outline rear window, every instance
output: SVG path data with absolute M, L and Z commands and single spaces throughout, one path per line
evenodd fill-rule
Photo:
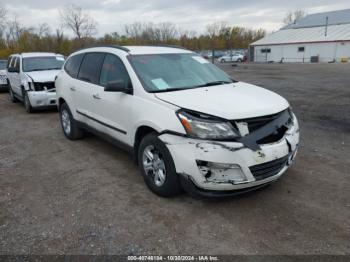
M 64 69 L 71 77 L 76 78 L 78 78 L 77 77 L 82 60 L 84 56 L 84 54 L 80 54 L 73 56 L 69 58 L 65 65 Z
M 105 55 L 104 53 L 87 53 L 84 57 L 84 58 L 81 65 L 78 76 L 78 79 L 95 84 L 99 84 L 100 74 Z

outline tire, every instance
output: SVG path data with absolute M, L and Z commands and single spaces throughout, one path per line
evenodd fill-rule
M 180 182 L 178 174 L 176 172 L 175 166 L 171 155 L 169 151 L 165 145 L 158 137 L 157 133 L 150 133 L 143 138 L 140 144 L 138 152 L 138 164 L 143 177 L 146 184 L 151 191 L 159 196 L 164 197 L 171 197 L 175 196 L 179 194 L 183 191 Z
M 77 140 L 83 138 L 84 134 L 83 130 L 79 128 L 77 123 L 73 117 L 73 116 L 67 104 L 63 103 L 60 107 L 59 109 L 59 113 L 61 125 L 64 135 L 70 140 Z
M 9 82 L 8 83 L 9 97 L 10 101 L 13 103 L 17 103 L 18 101 L 18 100 L 15 96 L 13 92 L 12 88 Z
M 242 62 L 242 59 L 238 59 L 237 62 L 240 63 Z
M 32 106 L 31 105 L 28 95 L 27 91 L 23 90 L 22 93 L 23 91 L 23 102 L 27 113 L 32 113 L 34 110 Z

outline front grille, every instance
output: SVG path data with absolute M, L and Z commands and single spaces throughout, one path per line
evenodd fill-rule
M 53 82 L 45 82 L 41 83 L 35 82 L 34 85 L 35 91 L 42 91 L 51 90 L 55 88 L 55 83 Z
M 249 132 L 252 132 L 262 127 L 272 121 L 279 117 L 284 111 L 281 112 L 276 114 L 260 117 L 253 118 L 241 120 L 237 121 L 240 122 L 246 122 L 248 125 Z
M 243 122 L 247 123 L 248 127 L 249 133 L 251 133 L 261 128 L 279 117 L 286 112 L 284 111 L 283 111 L 276 114 L 260 117 L 245 119 L 239 120 L 235 122 Z M 291 113 L 288 108 L 287 111 L 288 109 L 289 118 L 285 125 L 279 128 L 272 133 L 265 137 L 255 142 L 260 145 L 263 144 L 267 144 L 276 142 L 282 139 L 288 129 L 288 124 L 289 126 L 292 121 L 292 117 Z M 234 121 L 231 121 L 232 124 L 234 124 Z
M 249 167 L 250 170 L 253 175 L 257 181 L 262 180 L 267 178 L 278 174 L 286 165 L 288 161 L 289 155 L 285 156 L 285 157 L 268 162 L 261 164 Z
M 7 80 L 7 76 L 3 75 L 0 75 L 0 80 L 5 81 Z

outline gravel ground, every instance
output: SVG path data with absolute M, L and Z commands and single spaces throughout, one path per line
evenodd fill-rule
M 239 80 L 256 84 L 277 92 L 289 100 L 300 121 L 302 141 L 295 164 L 278 182 L 263 190 L 227 200 L 196 200 L 185 194 L 172 199 L 164 199 L 156 196 L 147 189 L 136 166 L 129 155 L 98 138 L 91 135 L 80 141 L 72 142 L 65 139 L 59 125 L 57 111 L 27 114 L 21 104 L 10 104 L 7 93 L 0 94 L 0 254 L 218 254 L 350 254 L 350 72 L 350 65 L 327 64 L 323 65 L 242 65 L 237 66 L 223 65 L 223 69 Z

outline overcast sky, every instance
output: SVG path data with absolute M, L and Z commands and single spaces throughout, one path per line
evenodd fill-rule
M 262 28 L 270 32 L 278 29 L 282 26 L 281 22 L 286 13 L 290 10 L 302 9 L 309 13 L 330 11 L 350 8 L 350 0 L 335 0 L 331 1 L 321 0 L 235 0 L 126 0 L 77 0 L 73 1 L 65 0 L 0 0 L 0 4 L 4 4 L 11 13 L 16 13 L 21 23 L 27 26 L 35 26 L 46 21 L 53 28 L 59 27 L 59 15 L 58 10 L 61 6 L 72 3 L 80 6 L 96 19 L 98 23 L 98 35 L 102 35 L 107 32 L 111 32 L 116 31 L 122 33 L 125 24 L 136 22 L 171 22 L 177 24 L 180 28 L 201 32 L 205 31 L 206 24 L 218 21 L 225 21 L 230 25 L 249 27 L 255 29 Z

